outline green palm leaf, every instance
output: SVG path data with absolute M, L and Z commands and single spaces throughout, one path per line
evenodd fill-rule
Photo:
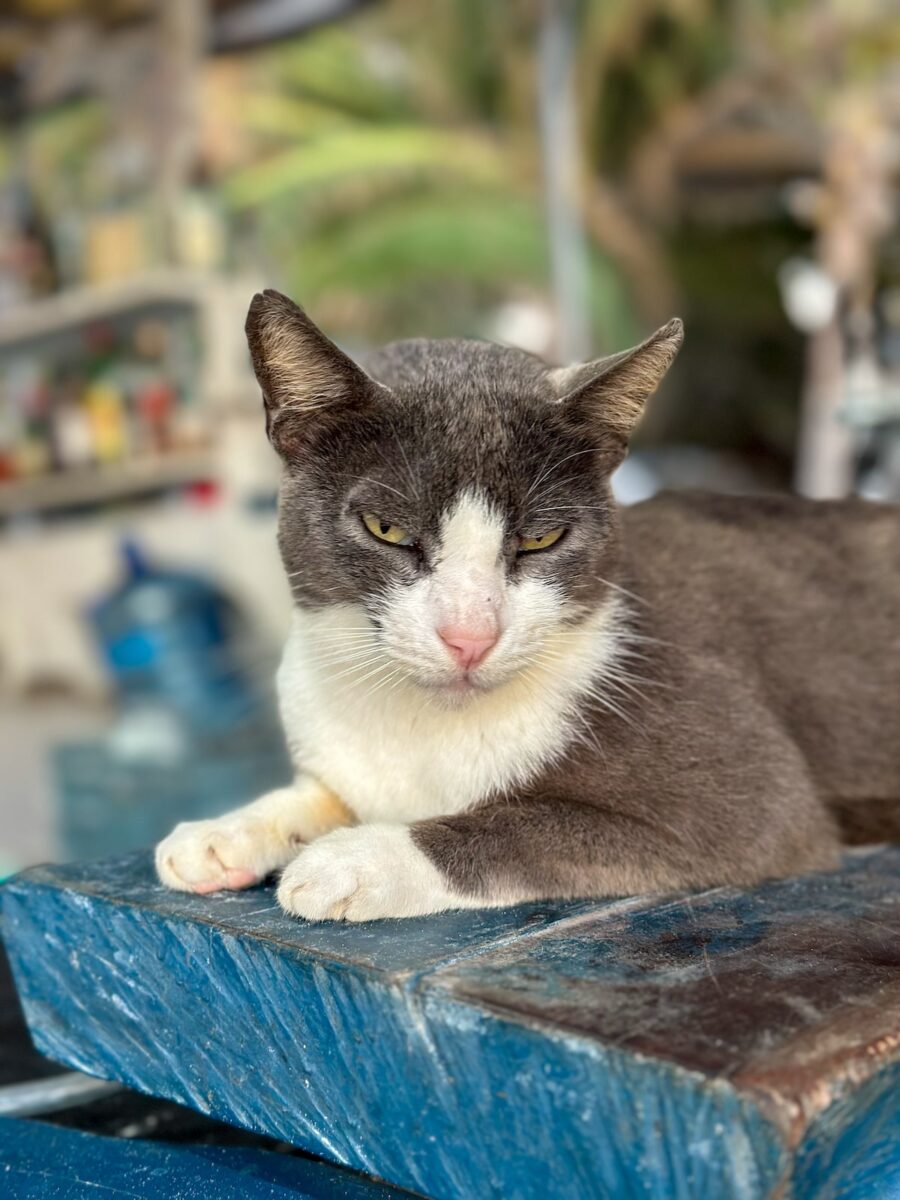
M 463 178 L 471 183 L 498 184 L 508 178 L 506 165 L 497 145 L 480 133 L 452 130 L 436 130 L 414 125 L 348 127 L 302 143 L 242 170 L 225 184 L 225 199 L 237 209 L 265 204 L 289 191 L 298 194 L 337 180 L 358 177 L 369 172 L 407 176 L 426 172 L 432 175 Z

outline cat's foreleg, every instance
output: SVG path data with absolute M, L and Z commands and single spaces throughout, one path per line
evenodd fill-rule
M 284 870 L 278 888 L 278 900 L 286 912 L 311 920 L 346 920 L 361 921 L 385 917 L 406 917 L 465 907 L 480 907 L 493 901 L 469 898 L 456 892 L 445 879 L 438 868 L 413 842 L 413 825 L 367 824 L 332 832 L 301 851 Z
M 523 801 L 497 801 L 460 814 L 404 825 L 366 825 L 337 830 L 306 848 L 285 868 L 278 890 L 279 901 L 288 912 L 310 919 L 362 920 L 419 915 L 448 909 L 499 906 L 535 899 L 617 895 L 676 887 L 683 881 L 673 857 L 679 851 L 671 843 L 664 854 L 663 835 L 623 816 L 589 805 L 553 798 L 540 798 Z
M 419 915 L 448 909 L 499 906 L 530 900 L 620 896 L 685 890 L 727 884 L 742 886 L 799 871 L 830 869 L 838 862 L 837 839 L 824 817 L 816 824 L 817 810 L 810 806 L 801 812 L 795 793 L 793 810 L 776 792 L 773 806 L 733 814 L 726 824 L 698 806 L 692 821 L 673 821 L 669 812 L 646 806 L 634 812 L 565 797 L 538 795 L 486 803 L 462 813 L 403 825 L 364 825 L 332 832 L 305 849 L 285 869 L 277 892 L 285 910 L 305 918 L 362 920 Z
M 181 823 L 157 846 L 155 860 L 160 881 L 172 888 L 200 893 L 249 887 L 290 862 L 297 854 L 299 847 L 338 827 L 352 823 L 354 817 L 337 796 L 312 776 L 302 775 L 290 786 L 272 791 L 249 804 L 215 819 Z

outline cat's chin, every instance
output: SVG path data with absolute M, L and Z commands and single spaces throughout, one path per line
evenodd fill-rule
M 457 709 L 465 706 L 480 696 L 491 690 L 491 686 L 478 683 L 468 677 L 462 677 L 440 682 L 428 681 L 421 684 L 437 702 L 449 709 Z
M 457 709 L 462 708 L 500 689 L 519 673 L 513 670 L 499 677 L 493 676 L 487 679 L 470 676 L 457 677 L 445 680 L 423 679 L 418 681 L 420 686 L 435 700 L 447 709 Z

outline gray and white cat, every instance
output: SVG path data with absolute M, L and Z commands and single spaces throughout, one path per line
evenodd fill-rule
M 683 328 L 674 320 L 633 350 L 583 366 L 554 370 L 523 352 L 479 342 L 416 340 L 389 345 L 362 368 L 351 361 L 287 298 L 269 290 L 252 300 L 246 331 L 264 397 L 269 435 L 284 461 L 278 540 L 295 601 L 293 624 L 278 679 L 282 715 L 296 770 L 295 782 L 217 820 L 181 824 L 157 849 L 157 867 L 164 884 L 198 892 L 245 887 L 280 869 L 278 900 L 287 911 L 309 919 L 396 917 L 550 897 L 599 896 L 753 881 L 835 864 L 843 826 L 856 838 L 900 831 L 900 521 L 896 510 L 858 503 L 814 504 L 788 498 L 663 497 L 618 513 L 608 485 L 646 401 L 676 357 Z

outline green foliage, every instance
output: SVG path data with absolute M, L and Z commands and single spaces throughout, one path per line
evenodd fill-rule
M 547 250 L 531 110 L 523 129 L 511 122 L 512 94 L 523 76 L 514 51 L 522 37 L 522 15 L 512 31 L 510 5 L 483 5 L 472 0 L 437 0 L 433 22 L 422 23 L 420 9 L 398 0 L 379 11 L 377 24 L 368 17 L 325 30 L 272 50 L 255 73 L 260 85 L 241 104 L 243 126 L 252 133 L 260 153 L 223 183 L 225 200 L 238 214 L 252 218 L 264 256 L 288 290 L 321 308 L 337 308 L 352 328 L 392 333 L 406 320 L 412 296 L 416 312 L 427 294 L 441 297 L 439 332 L 477 332 L 492 306 L 511 296 L 548 294 Z M 637 327 L 625 286 L 601 247 L 591 247 L 592 308 L 603 342 L 619 346 Z
M 651 3 L 635 3 L 628 0 L 589 0 L 584 13 L 581 64 L 581 90 L 588 118 L 587 144 L 594 163 L 606 171 L 622 170 L 643 138 L 653 132 L 668 110 L 705 89 L 728 66 L 734 55 L 732 22 L 734 5 L 730 0 L 655 0 Z
M 380 33 L 377 25 L 368 22 L 364 25 L 348 24 L 328 27 L 299 39 L 280 44 L 266 56 L 266 74 L 278 92 L 317 101 L 347 115 L 365 121 L 399 119 L 410 115 L 412 97 L 408 87 L 407 72 L 403 57 Z
M 291 192 L 299 202 L 317 190 L 345 179 L 349 184 L 372 175 L 377 184 L 387 175 L 401 180 L 424 175 L 437 184 L 458 180 L 477 186 L 503 183 L 503 163 L 488 139 L 464 130 L 437 130 L 424 126 L 365 125 L 354 124 L 312 137 L 244 170 L 226 185 L 226 198 L 237 207 L 253 207 Z
M 537 52 L 542 5 L 532 0 L 433 0 L 425 21 L 419 0 L 387 0 L 370 12 L 269 51 L 258 73 L 260 85 L 243 106 L 243 122 L 258 140 L 258 156 L 226 183 L 226 198 L 236 211 L 254 214 L 266 256 L 290 275 L 285 284 L 305 295 L 351 290 L 377 298 L 383 312 L 403 308 L 403 292 L 429 285 L 446 295 L 503 297 L 522 285 L 545 295 L 550 290 L 541 216 L 540 148 L 537 142 Z M 716 82 L 737 65 L 749 80 L 756 65 L 798 64 L 787 84 L 816 107 L 817 81 L 833 68 L 831 59 L 822 63 L 810 31 L 821 18 L 832 31 L 829 45 L 858 80 L 876 72 L 896 49 L 900 31 L 839 0 L 762 0 L 582 0 L 577 7 L 577 88 L 585 166 L 619 185 L 621 195 L 642 185 L 630 167 L 675 113 L 714 111 Z M 664 278 L 671 265 L 626 200 L 617 212 L 630 237 L 627 253 L 600 221 L 590 220 L 593 293 L 597 332 L 637 324 L 627 297 L 632 288 L 647 309 L 655 273 Z M 448 301 L 448 326 L 471 320 Z
M 331 286 L 342 288 L 377 289 L 388 276 L 401 287 L 427 279 L 458 278 L 488 286 L 500 280 L 513 284 L 527 283 L 539 287 L 546 277 L 546 248 L 540 212 L 526 200 L 505 195 L 458 193 L 451 191 L 413 195 L 401 201 L 384 204 L 367 215 L 365 220 L 335 227 L 302 247 L 296 255 L 296 268 L 308 291 L 317 292 Z
M 41 113 L 29 124 L 24 141 L 25 154 L 30 182 L 45 209 L 53 212 L 77 204 L 88 205 L 102 189 L 97 179 L 98 161 L 102 147 L 109 136 L 110 128 L 109 116 L 100 101 L 83 99 Z

